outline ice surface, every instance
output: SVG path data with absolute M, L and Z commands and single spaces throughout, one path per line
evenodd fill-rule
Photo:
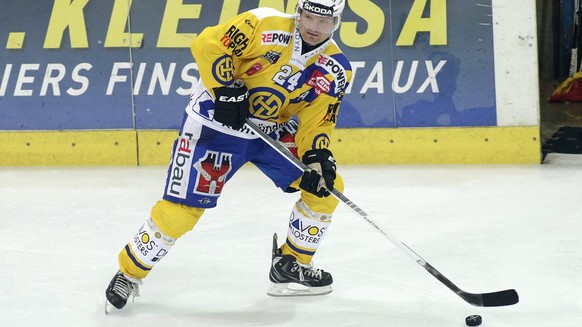
M 471 292 L 488 292 L 516 288 L 522 300 L 517 305 L 499 308 L 480 308 L 470 306 L 444 286 L 341 202 L 329 231 L 315 258 L 316 265 L 334 274 L 334 292 L 327 296 L 300 298 L 274 298 L 266 295 L 272 234 L 285 235 L 288 216 L 297 195 L 280 193 L 255 167 L 244 167 L 228 185 L 216 209 L 208 210 L 194 230 L 180 239 L 167 257 L 154 268 L 141 289 L 141 296 L 121 310 L 104 315 L 104 290 L 117 269 L 117 254 L 148 217 L 151 206 L 159 199 L 165 178 L 165 167 L 55 168 L 0 168 L 0 326 L 363 326 L 444 327 L 463 326 L 466 315 L 481 314 L 484 327 L 582 326 L 582 163 L 562 165 L 472 166 L 339 166 L 346 183 L 345 195 L 363 209 L 383 229 L 398 237 L 462 289 Z

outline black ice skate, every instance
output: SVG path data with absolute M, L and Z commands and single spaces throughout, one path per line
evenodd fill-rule
M 118 271 L 111 281 L 105 292 L 107 300 L 106 301 L 105 313 L 107 314 L 112 311 L 114 307 L 118 309 L 122 309 L 125 306 L 130 295 L 133 295 L 133 298 L 139 297 L 139 287 L 140 281 L 135 279 L 126 277 L 121 271 Z
M 272 283 L 267 292 L 269 296 L 296 296 L 319 295 L 327 294 L 332 292 L 331 285 L 333 281 L 331 274 L 322 270 L 300 265 L 292 255 L 283 255 L 277 244 L 277 235 L 273 234 L 273 241 L 272 263 L 269 276 Z

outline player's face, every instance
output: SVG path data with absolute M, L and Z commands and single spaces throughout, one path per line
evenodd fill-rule
M 333 17 L 321 16 L 310 13 L 303 10 L 300 14 L 299 19 L 299 30 L 303 41 L 311 45 L 315 45 L 320 43 L 329 38 L 333 31 L 335 26 L 335 20 Z

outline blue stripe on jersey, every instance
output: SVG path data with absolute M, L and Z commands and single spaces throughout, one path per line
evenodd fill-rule
M 214 110 L 214 102 L 210 100 L 207 100 L 199 102 L 200 110 L 199 109 L 199 114 L 209 120 L 211 119 L 210 117 L 209 110 Z
M 350 81 L 348 80 L 347 79 L 347 72 L 352 70 L 350 62 L 344 54 L 338 53 L 340 54 L 335 54 L 330 56 L 333 60 L 337 62 L 340 66 L 342 66 L 346 73 L 345 79 L 343 85 L 340 86 L 342 87 L 341 92 L 339 92 L 335 92 L 337 87 L 338 87 L 338 80 L 334 80 L 332 83 L 332 89 L 329 93 L 334 95 L 335 96 L 342 97 L 342 93 L 343 91 L 344 93 L 348 86 Z
M 292 242 L 289 241 L 289 239 L 287 239 L 286 242 L 287 245 L 294 251 L 300 254 L 302 254 L 312 256 L 315 254 L 315 251 L 308 251 L 300 249 L 293 245 Z
M 135 258 L 131 251 L 128 244 L 127 246 L 126 244 L 125 249 L 127 254 L 134 264 L 139 268 L 145 271 L 150 271 L 151 269 L 144 266 Z
M 352 69 L 351 65 L 349 61 L 345 55 L 341 53 L 340 53 L 329 56 L 331 57 L 341 65 L 347 71 L 351 71 Z

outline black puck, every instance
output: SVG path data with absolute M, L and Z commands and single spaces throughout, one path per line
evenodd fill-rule
M 482 317 L 479 315 L 469 315 L 471 316 L 467 316 L 465 320 L 467 326 L 479 326 L 482 322 Z

